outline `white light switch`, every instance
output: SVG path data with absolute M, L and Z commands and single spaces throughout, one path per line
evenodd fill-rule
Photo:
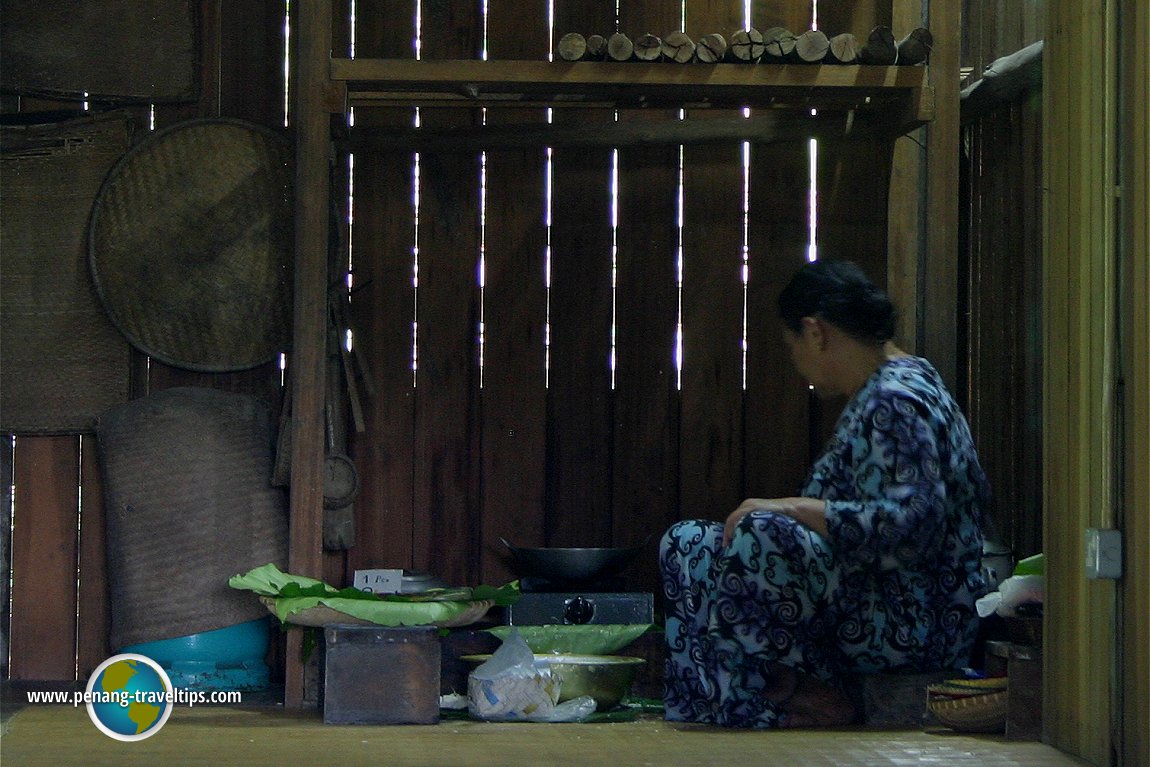
M 1116 579 L 1122 576 L 1122 539 L 1120 530 L 1108 529 L 1088 528 L 1086 532 L 1086 577 L 1090 579 Z

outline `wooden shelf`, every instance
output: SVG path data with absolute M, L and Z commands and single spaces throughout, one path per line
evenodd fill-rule
M 811 109 L 889 114 L 897 132 L 903 132 L 934 119 L 934 96 L 925 66 L 798 65 L 724 63 L 714 65 L 628 62 L 569 62 L 373 59 L 332 59 L 329 63 L 329 77 L 348 106 L 451 106 L 521 107 L 538 105 L 586 108 L 760 108 Z

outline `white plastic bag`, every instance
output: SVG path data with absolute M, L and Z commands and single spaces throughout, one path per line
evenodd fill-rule
M 558 704 L 562 681 L 546 663 L 536 663 L 533 652 L 517 631 L 513 630 L 491 657 L 470 673 L 468 681 L 468 710 L 472 717 L 489 721 L 573 722 L 583 720 L 595 711 L 596 703 L 590 696 L 583 696 Z
M 1020 605 L 1028 603 L 1042 603 L 1044 599 L 1044 575 L 1024 575 L 1022 576 L 1012 576 L 1000 582 L 998 591 L 990 593 L 976 601 L 976 608 L 980 617 L 987 617 L 994 613 L 1004 617 L 1011 617 L 1015 615 L 1015 609 Z

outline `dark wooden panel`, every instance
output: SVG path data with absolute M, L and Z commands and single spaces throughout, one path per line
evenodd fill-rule
M 479 548 L 478 490 L 479 462 L 478 420 L 479 386 L 478 347 L 479 293 L 478 289 L 480 168 L 479 156 L 425 153 L 420 156 L 419 279 L 417 295 L 418 353 L 415 396 L 415 491 L 414 565 L 437 574 L 454 583 L 472 583 L 478 574 Z M 479 7 L 464 0 L 450 0 L 423 6 L 423 57 L 428 58 L 474 58 L 481 47 Z M 478 124 L 478 110 L 424 110 L 423 124 L 429 126 Z
M 79 438 L 74 436 L 34 437 L 18 438 L 14 463 L 14 518 L 12 552 L 13 585 L 10 642 L 10 678 L 24 680 L 73 680 L 76 674 L 77 529 L 79 458 Z
M 550 347 L 545 514 L 545 543 L 557 546 L 609 546 L 613 532 L 609 470 L 612 427 L 610 375 L 611 287 L 610 150 L 555 149 L 553 156 L 553 212 L 551 238 Z M 554 9 L 556 35 L 569 31 L 609 34 L 615 29 L 614 8 L 610 4 L 581 0 L 556 1 Z M 555 122 L 591 123 L 612 118 L 603 110 L 557 110 Z
M 748 288 L 747 293 L 748 341 L 747 364 L 745 470 L 745 495 L 749 497 L 778 497 L 796 495 L 811 460 L 809 442 L 810 398 L 805 381 L 797 374 L 789 357 L 777 311 L 777 295 L 796 270 L 806 261 L 808 238 L 808 155 L 804 143 L 753 148 L 751 161 Z
M 655 590 L 657 575 L 655 549 L 659 536 L 679 515 L 679 397 L 675 359 L 676 325 L 678 319 L 677 250 L 678 147 L 653 147 L 620 149 L 619 166 L 616 369 L 613 475 L 614 481 L 614 544 L 635 546 L 651 535 L 650 548 L 629 574 L 629 587 Z
M 855 0 L 851 2 L 818 2 L 817 17 L 818 27 L 829 35 L 833 35 L 846 32 L 853 33 L 861 43 L 865 43 L 867 36 L 875 26 L 882 25 L 890 27 L 892 23 L 892 0 Z M 894 30 L 899 39 L 911 30 Z
M 76 654 L 77 678 L 84 681 L 112 652 L 108 642 L 110 614 L 109 591 L 105 559 L 106 519 L 102 480 L 98 469 L 96 439 L 94 434 L 80 438 L 80 483 L 78 617 Z
M 551 288 L 551 318 L 547 453 L 547 536 L 549 545 L 580 546 L 609 546 L 612 530 L 609 468 L 612 427 L 610 365 L 612 313 L 610 199 L 608 185 L 611 167 L 611 150 L 588 151 L 555 149 L 554 162 Z M 555 119 L 581 119 L 578 115 L 562 113 Z
M 193 0 L 174 2 L 170 0 L 90 0 L 81 4 L 62 1 L 30 3 L 19 0 L 4 0 L 0 7 L 4 22 L 0 42 L 0 67 L 6 92 L 57 94 L 79 99 L 86 93 L 95 98 L 131 99 L 155 102 L 194 101 L 197 87 L 196 4 Z
M 413 568 L 413 454 L 415 393 L 413 389 L 413 323 L 415 319 L 414 260 L 414 156 L 410 153 L 381 153 L 356 163 L 354 174 L 355 221 L 351 230 L 354 288 L 351 298 L 351 318 L 355 328 L 355 344 L 370 370 L 375 393 L 365 399 L 366 432 L 352 435 L 352 453 L 360 470 L 360 494 L 356 502 L 357 545 L 349 552 L 349 570 L 383 567 Z M 361 56 L 411 57 L 410 41 L 414 35 L 415 1 L 389 4 L 390 16 L 379 2 L 357 5 L 357 48 Z M 410 109 L 359 110 L 357 122 L 411 126 L 414 115 Z
M 235 117 L 270 126 L 284 126 L 284 36 L 286 3 L 282 0 L 267 2 L 245 0 L 241 2 L 223 2 L 220 7 L 219 48 L 220 65 L 219 110 L 221 116 Z M 292 12 L 297 15 L 300 11 L 292 3 Z M 291 62 L 292 69 L 298 69 L 298 62 Z
M 741 501 L 743 452 L 742 433 L 743 231 L 743 177 L 741 145 L 718 147 L 688 147 L 684 149 L 684 255 L 682 300 L 683 324 L 682 429 L 680 437 L 680 497 L 683 515 L 723 519 Z
M 759 0 L 751 5 L 751 27 L 764 31 L 769 28 L 777 26 L 783 27 L 797 34 L 810 28 L 812 24 L 812 4 L 808 2 L 794 2 L 790 0 Z
M 545 339 L 547 306 L 546 273 L 546 151 L 541 148 L 486 153 L 484 327 L 482 413 L 482 530 L 481 571 L 484 583 L 504 582 L 514 577 L 501 538 L 525 547 L 544 544 L 544 493 L 546 433 L 546 354 Z M 488 56 L 492 59 L 546 59 L 549 41 L 545 7 L 527 6 L 513 0 L 499 0 L 488 5 Z M 507 110 L 490 110 L 487 124 L 545 122 L 544 110 Z
M 0 611 L 0 678 L 7 678 L 8 663 L 9 659 L 10 613 L 8 609 L 10 601 L 11 549 L 12 540 L 9 533 L 11 526 L 13 463 L 13 443 L 11 434 L 1 434 L 0 439 L 0 532 L 0 590 L 0 605 L 4 606 Z
M 818 193 L 817 232 L 818 254 L 820 258 L 844 258 L 856 262 L 876 284 L 885 288 L 887 275 L 887 206 L 893 156 L 893 141 L 819 141 L 816 172 Z M 815 412 L 811 436 L 812 450 L 819 451 L 832 430 L 845 404 L 842 398 L 818 399 L 813 403 Z
M 1039 409 L 1030 405 L 1040 400 L 1041 339 L 1038 295 L 1041 246 L 1036 222 L 1040 221 L 1040 105 L 1029 100 L 988 113 L 966 129 L 971 153 L 963 168 L 970 202 L 963 212 L 966 251 L 970 256 L 962 287 L 970 309 L 963 327 L 967 343 L 966 388 L 962 393 L 981 461 L 991 481 L 994 500 L 990 533 L 1021 557 L 1041 551 L 1041 429 Z

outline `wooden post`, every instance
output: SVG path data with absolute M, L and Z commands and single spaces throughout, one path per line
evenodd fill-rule
M 930 358 L 948 386 L 957 391 L 957 322 L 958 260 L 959 98 L 959 79 L 952 74 L 958 71 L 958 45 L 952 41 L 959 39 L 960 9 L 957 0 L 933 2 L 930 7 L 930 27 L 936 30 L 938 39 L 949 42 L 934 49 L 930 77 L 937 104 L 941 105 L 927 129 L 927 221 L 922 302 L 924 330 L 922 338 L 923 352 Z
M 328 64 L 331 48 L 331 3 L 301 3 L 298 10 L 295 56 L 297 76 L 293 119 L 296 137 L 294 321 L 293 346 L 289 361 L 292 371 L 292 443 L 288 571 L 322 579 L 323 480 L 322 475 L 326 354 L 328 205 L 330 190 L 328 155 Z M 303 667 L 301 656 L 302 632 L 290 632 L 285 662 L 285 708 L 301 708 L 304 700 Z

